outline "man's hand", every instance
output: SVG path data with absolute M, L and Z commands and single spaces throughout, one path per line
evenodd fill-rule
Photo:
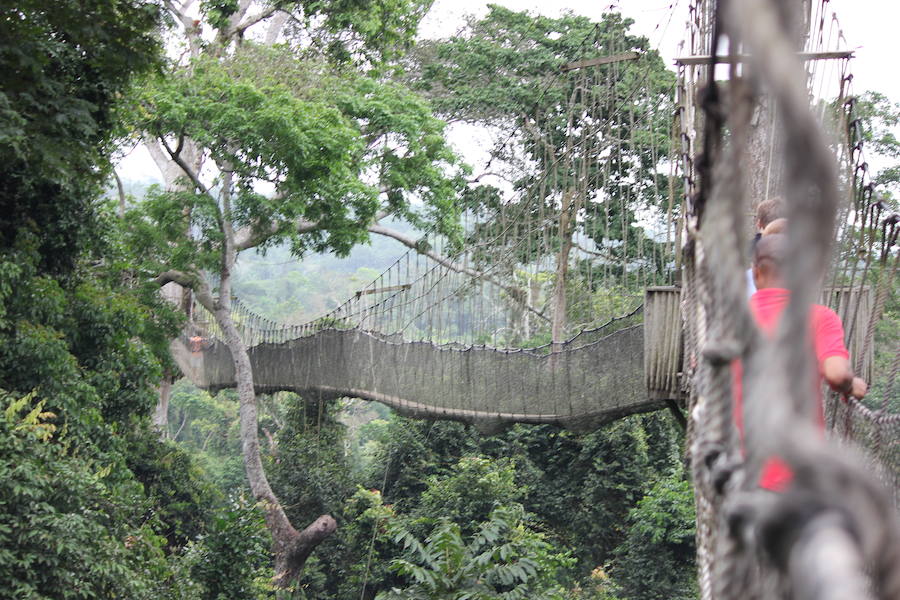
M 862 378 L 858 377 L 854 377 L 852 381 L 851 387 L 850 391 L 848 395 L 853 397 L 857 399 L 862 399 L 866 395 L 868 386 L 866 382 Z

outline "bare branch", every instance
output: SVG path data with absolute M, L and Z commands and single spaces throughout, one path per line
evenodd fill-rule
M 515 182 L 505 175 L 501 173 L 491 171 L 487 171 L 480 174 L 474 178 L 466 181 L 469 184 L 478 183 L 482 178 L 489 177 L 496 177 L 505 181 L 509 183 L 513 183 Z
M 395 239 L 404 245 L 433 260 L 439 264 L 455 272 L 465 274 L 478 279 L 489 282 L 499 287 L 508 293 L 510 297 L 526 309 L 546 321 L 550 321 L 542 312 L 527 303 L 525 292 L 521 289 L 504 283 L 485 273 L 466 267 L 421 246 L 418 242 L 419 241 L 394 230 L 375 223 L 368 227 L 369 232 Z
M 573 247 L 581 251 L 590 255 L 602 258 L 609 260 L 614 260 L 613 257 L 606 253 L 599 252 L 595 250 L 591 250 L 575 242 L 573 245 Z
M 232 33 L 234 34 L 243 35 L 244 32 L 251 27 L 273 16 L 279 9 L 273 7 L 263 11 L 256 15 L 250 17 L 245 21 L 235 27 Z M 282 26 L 287 20 L 287 16 L 285 15 L 282 21 Z M 276 32 L 276 39 L 277 37 L 277 33 L 280 32 L 280 26 Z M 267 31 L 266 37 L 270 36 L 270 31 Z M 279 13 L 279 18 L 280 18 L 283 13 Z
M 215 201 L 215 197 L 207 187 L 200 181 L 198 176 L 188 164 L 181 158 L 180 153 L 184 138 L 182 135 L 179 139 L 179 143 L 176 149 L 171 149 L 164 139 L 160 136 L 159 140 L 171 158 L 189 178 L 197 189 Z
M 172 13 L 175 18 L 182 22 L 185 27 L 188 20 L 186 13 L 183 11 L 187 8 L 186 6 L 178 7 L 170 0 L 164 0 L 164 5 L 167 10 Z

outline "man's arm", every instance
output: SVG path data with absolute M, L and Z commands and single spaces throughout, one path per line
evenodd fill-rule
M 849 359 L 843 356 L 838 355 L 825 358 L 822 363 L 822 370 L 824 379 L 832 389 L 842 394 L 851 396 L 858 399 L 864 397 L 867 391 L 867 383 L 862 379 L 855 376 L 851 367 Z
M 844 330 L 840 319 L 834 311 L 822 306 L 814 306 L 815 328 L 815 349 L 823 377 L 831 388 L 844 395 L 859 398 L 864 397 L 867 391 L 867 383 L 862 379 L 855 376 L 849 360 L 849 353 L 844 344 Z

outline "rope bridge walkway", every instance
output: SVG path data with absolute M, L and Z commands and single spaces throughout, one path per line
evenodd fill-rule
M 521 124 L 526 136 L 524 166 L 495 166 L 511 184 L 473 187 L 457 233 L 402 240 L 411 249 L 367 287 L 327 314 L 307 323 L 275 323 L 235 299 L 232 314 L 249 352 L 257 391 L 291 390 L 326 398 L 348 396 L 380 401 L 410 416 L 464 420 L 485 428 L 514 422 L 554 423 L 585 430 L 618 417 L 658 409 L 682 397 L 678 368 L 681 324 L 677 315 L 678 291 L 673 286 L 678 269 L 676 159 L 672 128 L 674 78 L 659 84 L 664 67 L 656 52 L 633 53 L 633 39 L 610 39 L 595 28 L 582 44 L 586 59 L 600 52 L 609 59 L 573 64 L 547 78 L 540 107 Z M 212 389 L 234 386 L 234 366 L 213 318 L 197 308 L 191 328 L 172 348 L 181 369 L 198 385 Z M 646 336 L 659 337 L 669 358 L 663 362 L 659 350 L 645 354 Z M 669 313 L 649 329 L 642 321 L 658 306 Z M 653 365 L 651 380 L 645 380 L 644 360 Z M 192 347 L 190 337 L 203 338 L 202 348 Z
M 512 189 L 479 188 L 467 202 L 458 235 L 431 235 L 403 242 L 411 249 L 369 285 L 324 316 L 304 323 L 275 323 L 235 299 L 231 312 L 251 362 L 257 392 L 289 390 L 326 399 L 350 396 L 380 402 L 412 417 L 457 419 L 490 431 L 511 423 L 552 423 L 582 431 L 630 414 L 680 406 L 687 409 L 688 446 L 696 497 L 699 583 L 702 600 L 749 598 L 900 598 L 900 535 L 896 509 L 900 493 L 900 418 L 896 385 L 900 348 L 875 348 L 876 334 L 897 301 L 899 215 L 889 197 L 880 197 L 869 176 L 843 35 L 827 0 L 713 2 L 691 0 L 687 57 L 679 60 L 675 97 L 652 86 L 656 55 L 606 41 L 602 59 L 572 61 L 548 82 L 565 84 L 553 108 L 525 119 L 527 167 L 508 176 Z M 751 323 L 744 280 L 751 205 L 774 194 L 786 197 L 793 250 L 786 269 L 792 296 L 778 340 L 764 341 Z M 806 307 L 821 287 L 820 302 L 835 308 L 842 320 L 855 371 L 872 384 L 865 402 L 829 396 L 826 403 L 827 443 L 803 416 L 804 394 L 789 383 L 807 368 Z M 185 335 L 172 343 L 172 352 L 183 372 L 199 386 L 215 390 L 235 386 L 233 361 L 213 318 L 197 307 Z M 795 467 L 796 484 L 785 494 L 762 494 L 754 483 L 763 459 L 776 453 Z M 732 420 L 731 359 L 746 359 L 746 438 L 739 441 Z M 794 3 L 803 25 L 784 25 Z
M 573 429 L 590 430 L 600 424 L 630 414 L 664 408 L 664 401 L 648 397 L 643 380 L 643 326 L 637 325 L 620 329 L 588 344 L 556 354 L 544 354 L 531 350 L 500 350 L 484 346 L 460 347 L 422 342 L 404 342 L 359 329 L 326 328 L 310 335 L 278 343 L 261 343 L 250 348 L 256 390 L 262 392 L 288 390 L 319 398 L 353 397 L 384 403 L 404 415 L 420 418 L 446 418 L 471 423 L 486 431 L 507 423 L 556 423 Z M 230 352 L 224 344 L 214 340 L 201 352 L 190 352 L 190 341 L 184 338 L 174 343 L 176 359 L 184 372 L 196 385 L 211 389 L 235 387 L 234 370 Z

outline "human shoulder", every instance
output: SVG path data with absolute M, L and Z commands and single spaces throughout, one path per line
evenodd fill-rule
M 849 353 L 844 343 L 844 329 L 840 318 L 834 310 L 822 305 L 813 305 L 811 313 L 813 334 L 817 357 L 821 361 L 830 356 L 838 356 L 849 357 Z
M 812 316 L 815 322 L 831 323 L 836 321 L 837 323 L 842 324 L 841 318 L 839 316 L 834 310 L 826 306 L 818 304 L 812 304 Z

